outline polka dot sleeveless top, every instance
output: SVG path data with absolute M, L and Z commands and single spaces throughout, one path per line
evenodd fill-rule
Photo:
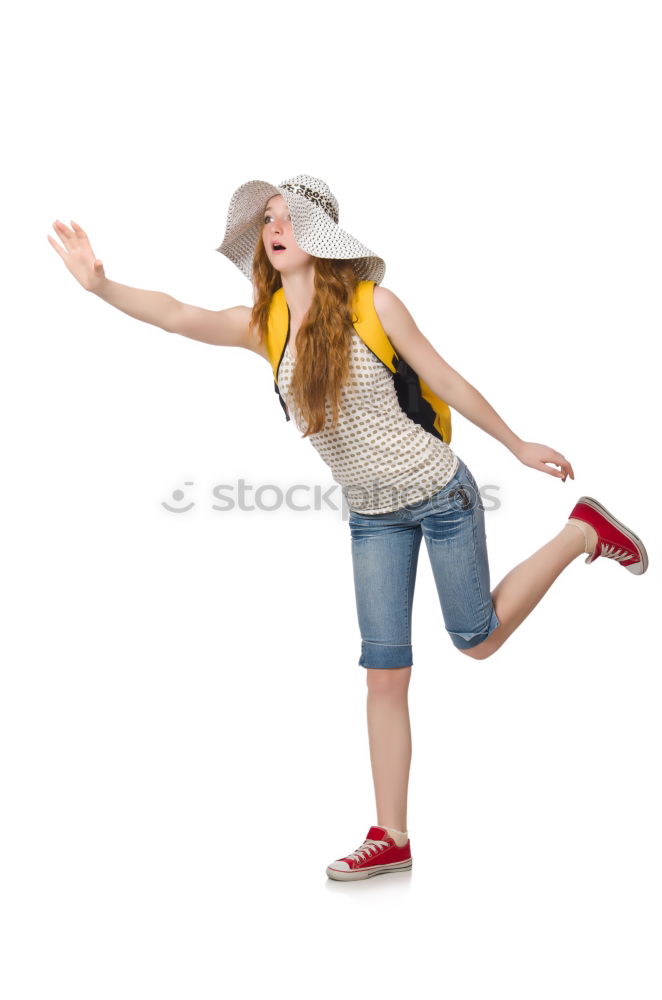
M 331 470 L 333 480 L 340 485 L 349 509 L 362 514 L 384 513 L 425 500 L 443 488 L 455 474 L 460 460 L 448 445 L 413 420 L 401 409 L 391 373 L 352 329 L 349 378 L 340 391 L 338 425 L 331 430 L 333 412 L 330 403 L 326 403 L 326 427 L 308 438 Z M 278 386 L 293 421 L 301 432 L 305 432 L 307 425 L 288 397 L 294 365 L 288 339 L 278 372 Z

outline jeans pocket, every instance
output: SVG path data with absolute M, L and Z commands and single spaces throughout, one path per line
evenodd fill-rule
M 474 501 L 472 494 L 472 490 L 470 486 L 460 485 L 451 490 L 447 496 L 453 508 L 464 511 L 468 510 L 472 505 Z

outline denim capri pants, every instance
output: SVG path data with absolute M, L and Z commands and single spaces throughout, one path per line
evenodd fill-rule
M 473 476 L 459 456 L 456 474 L 442 489 L 426 500 L 385 513 L 365 514 L 350 511 L 349 522 L 356 603 L 362 646 L 358 665 L 368 668 L 393 668 L 413 665 L 411 626 L 414 589 L 421 536 L 425 537 L 446 630 L 457 649 L 472 648 L 487 638 L 499 624 L 491 597 L 483 502 Z

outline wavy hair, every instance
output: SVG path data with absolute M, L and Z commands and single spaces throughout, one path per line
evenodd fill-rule
M 332 427 L 337 426 L 341 389 L 349 374 L 349 357 L 353 323 L 352 300 L 359 279 L 351 261 L 313 257 L 315 294 L 313 301 L 296 335 L 296 360 L 290 388 L 290 399 L 305 422 L 306 428 L 303 438 L 323 430 L 326 424 L 326 404 L 328 400 L 332 409 Z M 280 274 L 269 261 L 262 239 L 258 239 L 253 260 L 254 303 L 250 323 L 261 343 L 266 336 L 271 298 L 282 285 Z

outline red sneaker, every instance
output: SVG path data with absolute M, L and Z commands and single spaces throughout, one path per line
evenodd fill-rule
M 403 847 L 398 847 L 384 827 L 372 826 L 369 830 L 365 841 L 356 851 L 331 863 L 326 870 L 328 877 L 335 880 L 351 880 L 364 879 L 379 874 L 395 871 L 408 870 L 412 868 L 410 838 Z
M 569 517 L 581 520 L 591 525 L 599 536 L 594 552 L 588 555 L 585 562 L 591 563 L 600 556 L 616 560 L 629 571 L 637 575 L 643 574 L 648 566 L 648 558 L 646 550 L 641 539 L 617 519 L 601 504 L 593 498 L 583 495 L 576 504 Z

